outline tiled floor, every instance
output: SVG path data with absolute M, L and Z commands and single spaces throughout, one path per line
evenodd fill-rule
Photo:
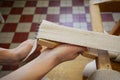
M 3 24 L 0 23 L 0 47 L 8 48 L 12 48 L 18 46 L 20 43 L 29 38 L 35 38 L 36 33 L 38 28 L 40 24 L 43 19 L 51 21 L 57 23 L 72 27 L 85 30 L 91 30 L 90 16 L 89 13 L 89 6 L 88 4 L 89 0 L 13 0 L 1 0 L 0 3 L 0 12 L 2 13 L 5 20 L 5 23 Z M 106 26 L 105 28 L 107 31 L 110 30 L 117 20 L 118 21 L 120 18 L 120 14 L 118 13 L 103 13 L 102 15 L 103 25 Z M 4 66 L 3 65 L 2 70 L 13 70 L 17 68 L 19 66 Z

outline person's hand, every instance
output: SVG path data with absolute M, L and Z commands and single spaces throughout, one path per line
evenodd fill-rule
M 42 53 L 44 54 L 41 55 L 42 57 L 45 56 L 43 57 L 47 56 L 51 56 L 51 55 L 55 56 L 60 63 L 66 61 L 75 59 L 79 54 L 84 52 L 86 49 L 87 48 L 75 46 L 73 45 L 64 44 L 62 45 L 61 45 L 51 50 L 48 50 Z M 45 55 L 45 53 L 46 53 L 46 54 Z

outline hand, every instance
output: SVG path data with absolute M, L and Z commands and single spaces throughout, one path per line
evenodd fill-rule
M 61 45 L 51 50 L 49 50 L 45 51 L 46 54 L 43 53 L 41 56 L 43 57 L 44 55 L 44 58 L 47 54 L 47 56 L 51 56 L 51 55 L 55 56 L 60 63 L 66 61 L 75 59 L 78 55 L 86 50 L 86 48 L 82 47 L 75 46 L 73 45 L 64 44 L 62 45 Z

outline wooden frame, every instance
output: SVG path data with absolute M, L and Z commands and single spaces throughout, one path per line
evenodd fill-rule
M 117 4 L 120 4 L 120 0 L 101 0 L 96 2 L 95 0 L 91 0 L 90 3 L 90 12 L 92 25 L 93 31 L 101 32 L 105 31 L 103 30 L 103 26 L 101 16 L 101 12 L 120 12 L 120 5 Z M 108 52 L 106 51 L 98 51 L 98 56 L 96 60 L 96 61 L 98 65 L 97 64 L 98 69 L 111 69 L 111 68 Z M 120 28 L 120 20 L 111 31 L 110 34 L 117 35 L 118 35 Z

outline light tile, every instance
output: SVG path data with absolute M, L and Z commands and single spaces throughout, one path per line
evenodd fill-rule
M 13 39 L 14 33 L 10 32 L 12 33 L 8 32 L 10 33 L 0 33 L 0 43 L 11 43 L 12 39 Z
M 60 5 L 62 7 L 71 7 L 72 5 L 72 0 L 61 0 Z
M 40 22 L 40 15 L 38 14 L 36 15 L 34 15 L 33 18 L 33 22 Z
M 105 31 L 107 31 L 107 32 L 111 30 L 115 24 L 115 22 L 111 22 L 113 21 L 109 22 L 103 22 L 103 26 Z
M 68 18 L 72 18 L 72 14 L 66 14 L 67 19 Z
M 20 18 L 20 15 L 9 15 L 6 21 L 6 22 L 11 23 L 15 23 L 19 22 Z
M 10 44 L 10 49 L 12 49 L 17 47 L 22 43 L 14 43 Z
M 72 22 L 73 21 L 72 16 L 72 14 L 61 14 L 60 16 L 60 20 L 59 21 L 64 23 L 65 22 Z
M 83 7 L 72 7 L 73 14 L 76 14 L 85 13 L 85 8 Z
M 24 7 L 26 2 L 27 1 L 18 1 L 16 0 L 13 5 L 13 7 Z
M 76 28 L 82 29 L 81 28 L 81 26 L 79 22 L 75 22 L 74 24 L 73 22 L 73 27 Z
M 87 23 L 83 22 L 82 23 L 80 22 L 75 22 L 74 24 L 73 22 L 73 27 L 76 28 L 84 30 L 88 30 L 87 27 Z
M 85 6 L 89 6 L 89 0 L 84 0 L 84 4 Z
M 66 22 L 66 14 L 61 14 L 60 16 L 60 20 L 58 21 L 62 22 Z
M 46 13 L 51 14 L 59 14 L 60 12 L 60 8 L 58 7 L 48 7 L 48 12 Z
M 1 7 L 0 10 L 1 13 L 4 14 L 9 14 L 11 10 L 11 8 L 5 7 Z
M 120 19 L 120 13 L 113 13 L 112 12 L 114 21 L 119 21 Z
M 87 25 L 87 23 L 83 22 L 81 24 L 81 29 L 84 30 L 88 30 Z
M 66 0 L 61 0 L 60 3 L 61 8 L 62 7 L 66 5 Z
M 34 14 L 35 12 L 35 8 L 33 7 L 26 7 L 23 9 L 23 13 L 21 14 Z
M 90 22 L 90 14 L 86 14 L 86 18 L 87 22 Z
M 46 16 L 47 17 L 45 14 L 41 14 L 39 18 L 39 22 L 42 22 L 42 20 L 46 20 Z
M 67 0 L 66 3 L 66 7 L 72 7 L 72 0 Z
M 28 39 L 35 39 L 36 35 L 36 32 L 30 32 L 28 36 Z
M 73 21 L 72 16 L 71 14 L 67 14 L 66 17 L 66 22 L 72 22 Z
M 48 7 L 49 3 L 49 1 L 47 0 L 41 1 L 43 0 L 37 2 L 37 7 Z
M 2 29 L 4 25 L 5 24 L 0 24 L 0 33 Z
M 66 17 L 66 22 L 73 22 L 73 19 L 69 17 L 67 19 Z
M 31 23 L 18 23 L 18 25 L 16 31 L 17 32 L 29 32 L 31 27 Z

